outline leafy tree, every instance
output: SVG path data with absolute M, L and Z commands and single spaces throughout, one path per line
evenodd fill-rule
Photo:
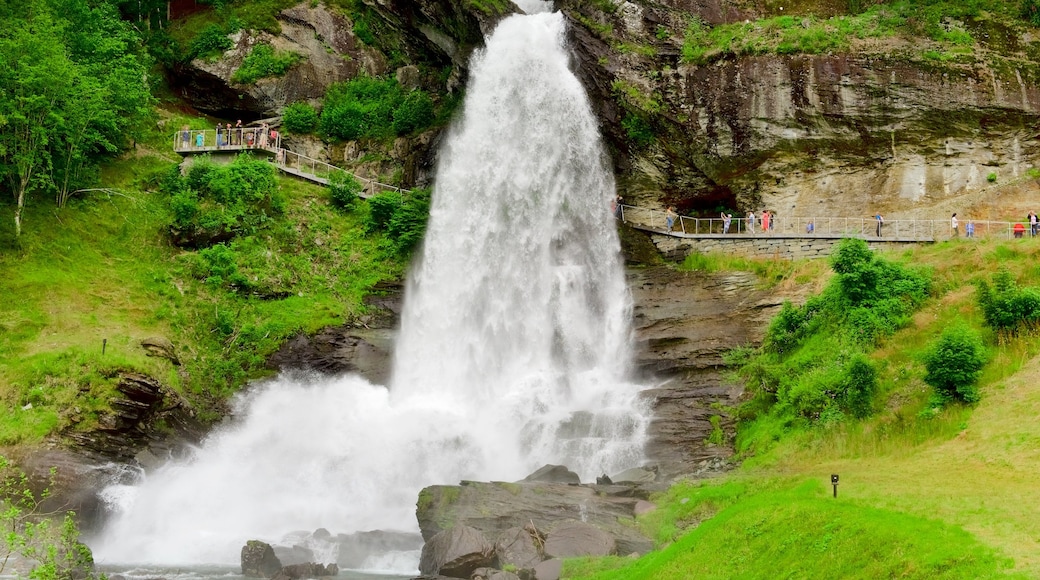
M 7 35 L 0 37 L 0 86 L 4 87 L 0 96 L 0 115 L 6 121 L 0 129 L 0 141 L 5 156 L 2 170 L 11 184 L 16 204 L 14 218 L 16 236 L 20 236 L 22 225 L 21 219 L 27 194 L 31 187 L 47 188 L 51 166 L 50 147 L 55 137 L 60 120 L 59 109 L 70 96 L 68 89 L 70 79 L 74 79 L 76 70 L 67 55 L 61 40 L 64 34 L 64 27 L 53 19 L 42 1 L 32 1 L 27 19 L 9 21 Z
M 393 113 L 393 129 L 398 136 L 422 130 L 428 127 L 434 122 L 435 118 L 433 102 L 425 91 L 417 90 L 408 94 Z
M 27 475 L 15 466 L 4 456 L 0 456 L 0 523 L 5 533 L 0 538 L 0 574 L 4 574 L 4 568 L 12 556 L 19 555 L 37 563 L 28 576 L 34 580 L 63 580 L 73 578 L 95 579 L 93 558 L 89 549 L 79 541 L 79 533 L 72 511 L 63 514 L 43 512 L 43 503 L 50 495 L 50 486 L 36 494 L 31 490 Z M 53 529 L 54 517 L 61 515 L 61 524 L 59 529 Z M 52 482 L 56 472 L 52 469 L 49 476 Z
M 0 176 L 10 184 L 15 201 L 15 232 L 20 236 L 25 199 L 34 191 L 55 190 L 57 206 L 62 206 L 76 188 L 94 180 L 98 161 L 125 148 L 128 138 L 149 116 L 152 100 L 148 92 L 145 61 L 137 39 L 127 23 L 121 21 L 115 7 L 105 2 L 92 3 L 85 0 L 32 0 L 13 9 L 0 33 Z
M 977 402 L 980 398 L 976 383 L 987 358 L 981 339 L 976 332 L 964 325 L 956 325 L 945 330 L 925 356 L 926 375 L 923 380 L 932 387 L 941 401 L 957 400 L 968 403 Z

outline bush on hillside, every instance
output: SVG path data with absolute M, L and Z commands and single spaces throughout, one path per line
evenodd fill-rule
M 348 210 L 353 209 L 363 188 L 360 182 L 352 175 L 348 173 L 340 171 L 333 174 L 330 178 L 328 188 L 332 205 L 338 209 L 343 210 Z
M 282 126 L 288 133 L 303 134 L 312 133 L 318 126 L 319 120 L 319 116 L 317 112 L 311 105 L 301 102 L 289 104 L 283 111 L 282 118 Z
M 219 166 L 204 158 L 197 159 L 184 177 L 168 176 L 163 182 L 164 192 L 170 195 L 170 231 L 175 244 L 184 247 L 204 247 L 230 239 L 238 234 L 254 232 L 271 219 L 284 213 L 286 201 L 278 190 L 273 166 L 244 154 L 227 166 Z
M 403 96 L 396 80 L 365 77 L 360 77 L 343 83 L 337 83 L 329 87 L 325 97 L 320 120 L 320 133 L 329 138 L 343 140 L 354 140 L 367 137 L 389 137 L 392 133 L 393 113 L 403 101 Z
M 923 380 L 932 387 L 940 400 L 944 402 L 954 400 L 970 403 L 977 402 L 980 398 L 976 383 L 987 358 L 981 338 L 976 332 L 964 325 L 956 325 L 945 330 L 937 341 L 929 350 L 925 356 L 926 375 Z
M 435 117 L 433 102 L 428 94 L 424 91 L 416 90 L 407 95 L 398 107 L 393 111 L 393 130 L 398 135 L 403 135 L 423 130 L 433 124 Z
M 283 76 L 292 66 L 302 58 L 299 54 L 291 52 L 278 52 L 269 44 L 257 44 L 243 60 L 241 66 L 234 71 L 231 78 L 233 82 L 241 84 L 251 84 L 262 78 Z
M 1034 330 L 1040 325 L 1040 290 L 1034 287 L 1018 288 L 1011 272 L 1003 266 L 992 278 L 993 282 L 992 286 L 984 280 L 979 281 L 977 285 L 976 300 L 983 314 L 986 324 L 997 331 L 1000 340 L 1006 340 L 1018 333 L 1021 329 Z
M 366 222 L 366 229 L 370 232 L 385 231 L 391 244 L 391 249 L 398 254 L 406 255 L 415 249 L 423 238 L 428 220 L 431 198 L 429 189 L 417 189 L 402 195 L 396 192 L 386 192 L 368 199 L 370 209 Z
M 911 314 L 927 296 L 929 289 L 928 274 L 877 257 L 861 239 L 845 239 L 838 245 L 830 261 L 836 275 L 820 295 L 812 297 L 799 307 L 786 302 L 771 322 L 761 348 L 758 352 L 740 362 L 740 372 L 757 396 L 742 413 L 752 417 L 770 414 L 785 421 L 826 421 L 846 415 L 864 417 L 870 414 L 877 385 L 877 371 L 866 354 L 872 346 L 907 323 Z
M 1029 22 L 1034 26 L 1040 27 L 1040 0 L 1023 0 L 1020 7 L 1020 14 L 1022 18 Z

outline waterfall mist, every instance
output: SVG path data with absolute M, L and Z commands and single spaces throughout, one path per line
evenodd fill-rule
M 649 412 L 638 396 L 639 386 L 628 382 L 631 300 L 625 285 L 615 225 L 609 209 L 615 186 L 583 87 L 569 70 L 561 15 L 540 13 L 506 18 L 473 59 L 464 108 L 440 150 L 430 218 L 423 249 L 410 274 L 390 388 L 370 384 L 360 378 L 284 375 L 256 386 L 237 400 L 233 418 L 211 435 L 189 460 L 169 463 L 132 486 L 114 485 L 104 492 L 115 513 L 101 536 L 92 541 L 98 560 L 110 562 L 189 563 L 237 563 L 239 549 L 249 538 L 276 542 L 289 532 L 324 527 L 334 532 L 376 529 L 415 530 L 415 501 L 421 487 L 470 479 L 516 480 L 547 463 L 565 464 L 587 480 L 639 464 Z

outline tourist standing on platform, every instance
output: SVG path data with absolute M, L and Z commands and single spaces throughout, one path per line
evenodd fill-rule
M 243 125 L 241 120 L 237 120 L 235 125 L 234 144 L 241 147 L 243 140 Z
M 268 127 L 267 123 L 263 123 L 260 128 L 259 137 L 259 148 L 267 148 L 268 144 Z
M 952 238 L 956 238 L 959 237 L 959 231 L 957 215 L 956 213 L 953 213 L 951 217 Z
M 219 148 L 224 145 L 222 131 L 223 133 L 222 125 L 219 123 L 217 123 L 216 128 L 216 147 Z
M 882 227 L 884 223 L 884 217 L 879 213 L 875 215 L 876 225 L 876 237 L 882 237 Z
M 1035 212 L 1030 211 L 1027 217 L 1027 221 L 1029 222 L 1030 226 L 1030 232 L 1032 237 L 1037 236 L 1038 227 L 1040 227 L 1040 219 Z
M 974 238 L 975 229 L 975 225 L 972 219 L 969 219 L 966 225 L 966 238 Z
M 189 125 L 184 125 L 181 132 L 182 144 L 182 148 L 186 149 L 190 148 L 191 140 L 191 134 Z
M 754 234 L 755 222 L 756 218 L 753 212 L 748 212 L 746 220 L 748 233 Z
M 762 229 L 763 233 L 768 233 L 771 227 L 771 215 L 767 210 L 763 210 L 761 214 L 761 221 Z
M 730 227 L 732 218 L 732 214 L 727 214 L 726 212 L 722 212 L 721 215 L 723 222 L 723 234 L 728 234 Z
M 668 206 L 665 213 L 666 221 L 666 228 L 668 231 L 672 231 L 677 215 L 674 206 Z

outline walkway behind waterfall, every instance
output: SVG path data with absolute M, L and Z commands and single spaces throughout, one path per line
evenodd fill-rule
M 723 218 L 675 217 L 672 229 L 668 230 L 666 213 L 662 210 L 622 205 L 617 216 L 631 226 L 646 232 L 682 238 L 834 238 L 855 237 L 884 242 L 932 242 L 952 237 L 954 233 L 949 219 L 934 220 L 900 219 L 884 220 L 879 235 L 876 218 L 871 217 L 793 216 L 774 216 L 770 230 L 762 231 L 759 215 L 751 225 L 745 218 L 734 215 L 727 230 Z M 196 154 L 254 152 L 268 156 L 278 170 L 326 186 L 336 173 L 353 176 L 364 187 L 359 196 L 366 199 L 385 191 L 405 192 L 409 190 L 352 174 L 343 169 L 289 150 L 281 146 L 280 137 L 262 147 L 255 138 L 258 128 L 221 130 L 221 142 L 215 130 L 178 131 L 174 138 L 173 149 L 184 156 Z M 957 233 L 959 237 L 997 237 L 1009 239 L 1031 234 L 1027 225 L 998 221 L 973 221 L 973 234 L 968 234 L 968 220 L 961 219 Z M 248 135 L 253 132 L 255 144 L 247 145 Z

